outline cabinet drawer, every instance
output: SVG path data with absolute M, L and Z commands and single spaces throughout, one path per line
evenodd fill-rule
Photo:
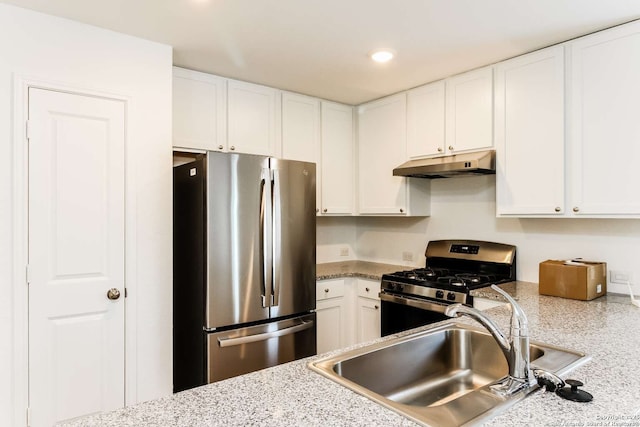
M 359 280 L 357 282 L 357 294 L 362 297 L 375 299 L 379 299 L 380 286 L 380 282 L 375 281 Z
M 345 290 L 345 284 L 344 280 L 327 280 L 317 282 L 316 287 L 316 299 L 317 301 L 340 297 L 344 296 Z

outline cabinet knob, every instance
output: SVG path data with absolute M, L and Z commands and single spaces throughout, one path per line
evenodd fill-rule
M 374 309 L 378 310 L 379 308 L 379 306 L 378 305 L 374 305 Z
M 319 213 L 320 210 L 318 209 L 316 209 L 316 213 Z
M 454 147 L 450 145 L 449 147 L 448 145 L 448 149 L 451 151 L 455 150 L 454 149 Z
M 437 150 L 438 152 L 442 152 L 443 150 L 443 148 L 442 147 L 438 147 Z
M 235 150 L 235 146 L 230 146 L 230 150 L 233 151 Z
M 560 207 L 556 207 L 555 210 L 555 212 L 560 212 L 561 210 L 561 208 Z
M 400 208 L 399 212 L 400 210 L 400 213 L 404 213 L 404 209 Z
M 223 145 L 219 145 L 218 148 L 220 150 L 224 149 L 223 148 Z
M 365 289 L 366 292 L 369 292 L 370 290 L 369 286 L 368 288 L 367 286 Z
M 573 210 L 573 212 L 579 212 L 579 208 L 577 207 L 575 207 L 571 210 Z
M 328 287 L 327 289 L 326 287 L 324 290 L 325 293 L 328 293 L 329 291 Z
M 323 210 L 324 213 L 328 212 L 328 209 L 326 208 L 324 209 Z

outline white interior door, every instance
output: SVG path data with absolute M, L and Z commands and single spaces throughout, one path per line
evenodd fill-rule
M 63 420 L 124 406 L 124 231 L 124 133 L 125 111 L 123 102 L 94 97 L 30 88 L 29 93 L 29 400 L 32 426 L 48 426 Z M 120 298 L 110 299 L 106 293 L 113 288 L 120 292 Z

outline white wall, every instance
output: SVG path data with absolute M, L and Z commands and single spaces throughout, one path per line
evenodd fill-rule
M 317 263 L 323 263 L 352 260 L 356 259 L 356 217 L 317 217 L 317 252 L 316 257 Z M 349 254 L 346 256 L 341 255 L 341 250 L 346 248 Z
M 13 180 L 17 171 L 13 171 L 13 78 L 17 76 L 129 97 L 127 119 L 128 165 L 132 166 L 127 172 L 127 226 L 130 238 L 127 243 L 128 288 L 134 292 L 127 301 L 128 306 L 136 309 L 135 323 L 137 327 L 137 359 L 134 363 L 137 371 L 134 400 L 150 399 L 171 393 L 171 291 L 172 287 L 171 208 L 171 78 L 172 52 L 170 47 L 10 6 L 0 4 L 0 150 L 0 425 L 22 425 L 23 419 L 13 421 L 14 403 L 21 399 L 13 395 L 16 377 L 13 343 L 14 296 L 24 289 L 24 281 L 13 281 L 20 276 L 21 265 L 14 274 L 14 261 L 19 254 L 13 254 L 13 239 L 20 236 L 21 230 L 13 228 L 19 219 L 14 217 Z
M 640 294 L 640 219 L 539 219 L 495 218 L 495 176 L 480 176 L 433 180 L 431 186 L 432 215 L 428 218 L 369 218 L 365 217 L 347 218 L 335 223 L 318 221 L 318 255 L 318 262 L 341 261 L 338 250 L 342 245 L 355 246 L 355 259 L 413 266 L 423 265 L 425 247 L 429 240 L 462 238 L 494 241 L 517 245 L 517 275 L 520 280 L 538 282 L 538 263 L 547 259 L 565 259 L 580 257 L 589 260 L 606 261 L 608 269 L 628 271 L 639 284 L 635 286 L 634 293 Z M 607 291 L 617 293 L 628 293 L 627 286 L 609 283 Z M 401 260 L 404 250 L 412 253 L 414 261 L 408 262 Z M 355 242 L 349 228 L 356 227 Z

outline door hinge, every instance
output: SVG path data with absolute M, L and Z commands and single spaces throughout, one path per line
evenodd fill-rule
M 27 427 L 29 427 L 31 424 L 31 418 L 30 411 L 30 407 L 27 407 L 26 410 L 26 422 Z
M 30 266 L 31 265 L 27 264 L 25 270 L 25 274 L 26 284 L 29 285 L 31 280 L 31 273 Z
M 25 129 L 26 138 L 27 140 L 30 139 L 31 133 L 31 129 L 30 120 L 26 120 Z

